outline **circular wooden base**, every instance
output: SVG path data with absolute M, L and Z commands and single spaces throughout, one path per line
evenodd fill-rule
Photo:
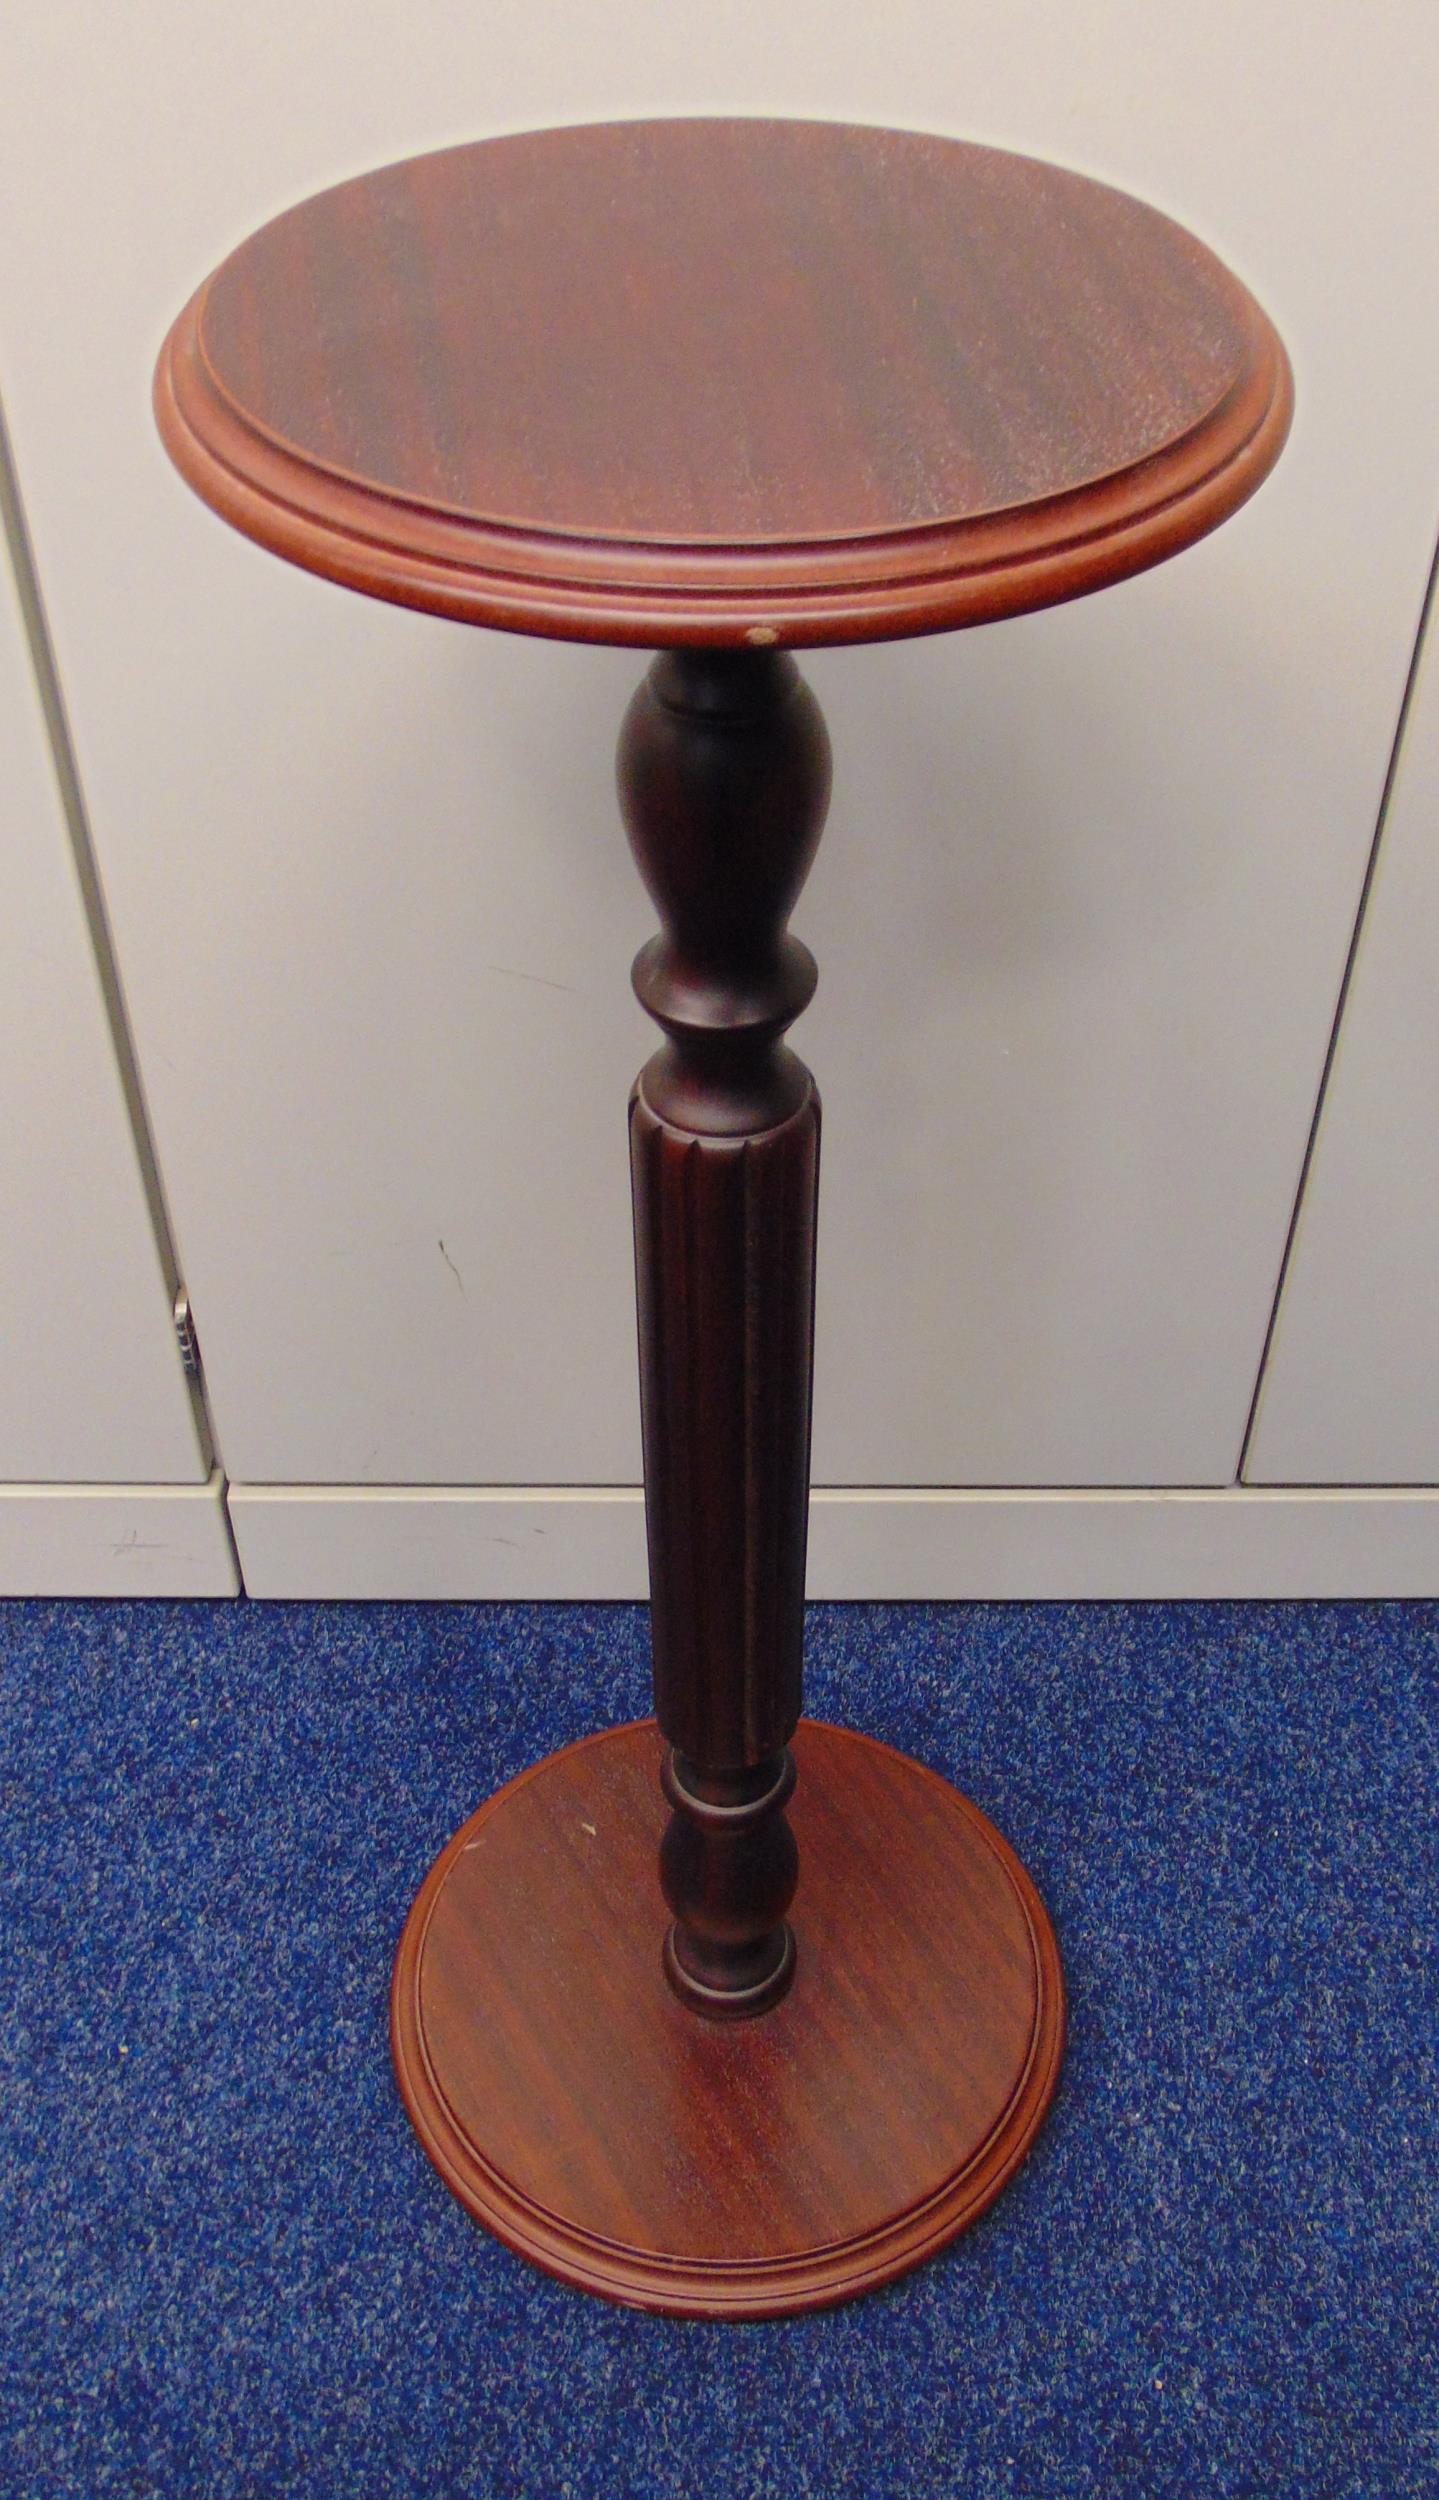
M 449 2188 L 478 2220 L 533 2263 L 583 2289 L 654 2312 L 735 2319 L 789 2314 L 838 2302 L 886 2283 L 940 2248 L 983 2212 L 1023 2160 L 1054 2093 L 1064 2036 L 1063 1982 L 1052 1928 L 1028 1875 L 984 1815 L 937 1775 L 871 1738 L 804 1721 L 793 1746 L 800 1779 L 790 1813 L 800 1850 L 796 1979 L 778 2007 L 748 2023 L 712 2024 L 681 2006 L 662 1975 L 666 1917 L 655 1866 L 666 1810 L 658 1782 L 662 1744 L 652 1721 L 596 1734 L 534 1766 L 485 1803 L 436 1860 L 407 1920 L 393 1977 L 392 2044 L 400 2089 L 422 2143 Z

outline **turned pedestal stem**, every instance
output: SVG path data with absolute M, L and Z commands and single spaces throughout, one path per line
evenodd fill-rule
M 814 959 L 785 926 L 819 841 L 829 790 L 829 745 L 820 711 L 791 657 L 770 651 L 682 651 L 659 657 L 630 705 L 618 751 L 621 800 L 633 851 L 663 925 L 633 967 L 636 992 L 667 1038 L 635 1083 L 630 1124 L 656 1715 L 668 1743 L 663 1788 L 673 1811 L 661 1852 L 661 1881 L 675 1920 L 664 1949 L 670 1984 L 694 2010 L 724 2020 L 761 2012 L 785 1993 L 794 1969 L 794 1938 L 785 1921 L 799 1866 L 784 1811 L 795 1782 L 787 1745 L 799 1717 L 808 1490 L 819 1104 L 812 1078 L 782 1038 L 815 989 Z

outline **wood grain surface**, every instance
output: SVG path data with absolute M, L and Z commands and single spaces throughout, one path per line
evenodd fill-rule
M 814 1082 L 783 1036 L 814 990 L 815 960 L 786 927 L 821 834 L 830 789 L 830 745 L 818 704 L 788 652 L 692 650 L 661 655 L 635 693 L 620 736 L 620 800 L 634 855 L 662 923 L 633 966 L 634 989 L 665 1037 L 638 1079 L 629 1106 L 655 1710 L 673 1750 L 664 1775 L 674 1815 L 663 1845 L 663 1887 L 676 1916 L 667 1965 L 676 1988 L 712 2019 L 757 2016 L 790 1984 L 795 1948 L 783 1918 L 794 1883 L 794 1846 L 783 1819 L 791 1774 L 784 1749 L 800 1715 L 820 1115 Z
M 1276 458 L 1288 427 L 1292 390 L 1282 344 L 1257 303 L 1207 248 L 1162 214 L 1101 183 L 1021 156 L 930 134 L 783 120 L 699 119 L 590 125 L 478 141 L 365 174 L 288 210 L 239 247 L 185 308 L 164 346 L 155 382 L 158 419 L 171 454 L 196 489 L 238 529 L 305 567 L 390 600 L 512 630 L 641 645 L 844 642 L 938 630 L 1067 599 L 1160 560 L 1214 527 L 1256 487 Z
M 799 1777 L 792 1811 L 804 1872 L 793 1915 L 800 1946 L 793 1988 L 762 2020 L 722 2026 L 695 2018 L 666 1986 L 659 1952 L 664 1920 L 654 1858 L 665 1812 L 656 1779 L 663 1745 L 653 1722 L 598 1734 L 534 1767 L 482 1806 L 438 1859 L 410 1914 L 396 1963 L 391 2039 L 401 2091 L 434 2166 L 470 2212 L 531 2261 L 583 2288 L 640 2307 L 688 2316 L 760 2317 L 825 2306 L 879 2286 L 934 2253 L 987 2207 L 1025 2156 L 1053 2095 L 1063 2043 L 1064 1996 L 1053 1932 L 1028 1876 L 987 1819 L 938 1775 L 866 1737 L 804 1720 L 793 1742 Z

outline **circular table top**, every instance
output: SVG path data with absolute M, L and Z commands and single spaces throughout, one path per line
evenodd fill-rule
M 1207 533 L 1253 492 L 1280 453 L 1293 401 L 1284 347 L 1254 298 L 1203 245 L 1167 217 L 1106 185 L 1025 157 L 931 135 L 807 121 L 684 119 L 579 126 L 483 140 L 393 165 L 341 184 L 280 215 L 239 247 L 198 291 L 166 339 L 156 376 L 156 412 L 169 452 L 200 495 L 245 534 L 314 572 L 394 602 L 509 630 L 636 645 L 819 645 L 943 630 L 1053 603 L 1141 570 Z

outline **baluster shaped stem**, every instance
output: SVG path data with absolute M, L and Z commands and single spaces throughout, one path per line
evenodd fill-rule
M 799 1716 L 808 1491 L 819 1104 L 812 1077 L 782 1038 L 815 989 L 815 961 L 785 926 L 818 844 L 829 793 L 829 745 L 821 714 L 791 657 L 772 651 L 680 651 L 659 657 L 630 705 L 619 746 L 619 789 L 631 845 L 662 924 L 633 967 L 636 992 L 667 1038 L 635 1082 L 630 1117 L 656 1716 L 670 1747 L 662 1778 L 672 1814 L 661 1852 L 661 1882 L 675 1920 L 664 1949 L 670 1983 L 692 2009 L 721 2020 L 760 2013 L 782 1996 L 794 1972 L 794 1939 L 784 1917 L 797 1884 L 798 1858 L 784 1810 L 795 1780 L 787 1743 Z

